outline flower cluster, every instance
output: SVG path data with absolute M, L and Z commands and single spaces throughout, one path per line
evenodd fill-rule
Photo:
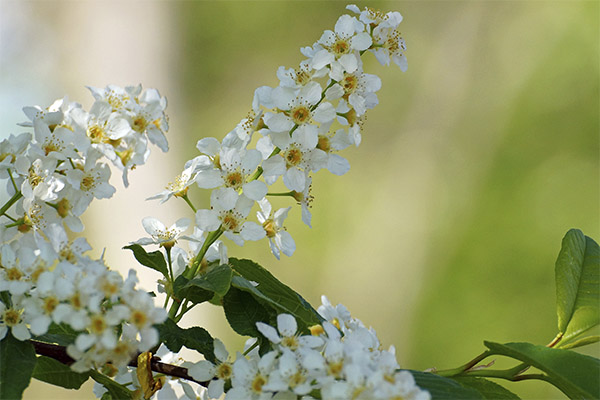
M 372 52 L 380 63 L 388 65 L 391 60 L 406 70 L 405 45 L 397 30 L 402 18 L 398 12 L 382 13 L 369 9 L 361 10 L 352 5 L 346 8 L 357 15 L 344 15 L 339 18 L 333 30 L 327 30 L 312 46 L 301 48 L 304 57 L 297 68 L 278 67 L 279 86 L 275 87 L 262 86 L 255 90 L 251 112 L 221 141 L 209 137 L 198 140 L 197 147 L 201 154 L 185 164 L 185 170 L 162 192 L 150 198 L 164 202 L 173 197 L 182 197 L 190 204 L 195 213 L 195 224 L 200 239 L 208 245 L 202 249 L 220 248 L 220 254 L 227 256 L 224 244 L 216 240 L 223 235 L 240 246 L 249 240 L 255 241 L 266 238 L 275 257 L 279 259 L 281 253 L 291 257 L 296 248 L 293 238 L 285 229 L 284 223 L 291 206 L 274 210 L 267 197 L 286 196 L 301 205 L 303 223 L 311 226 L 310 214 L 312 174 L 323 169 L 337 175 L 345 174 L 350 168 L 349 162 L 337 153 L 350 146 L 360 144 L 362 122 L 367 111 L 378 104 L 377 92 L 381 87 L 381 80 L 375 75 L 364 72 L 361 57 L 365 52 Z M 187 197 L 188 188 L 195 183 L 199 188 L 211 190 L 210 207 L 197 210 Z M 258 203 L 260 209 L 256 216 L 257 222 L 250 220 L 252 207 Z M 283 191 L 273 190 L 280 177 L 284 187 Z M 195 261 L 199 262 L 205 254 L 195 254 Z
M 64 99 L 58 100 L 48 108 L 25 107 L 24 112 L 30 120 L 20 125 L 33 128 L 33 132 L 10 137 L 0 143 L 0 177 L 6 180 L 8 194 L 12 196 L 2 208 L 0 215 L 8 220 L 0 228 L 0 291 L 3 295 L 0 305 L 0 340 L 10 330 L 15 339 L 26 340 L 33 336 L 41 339 L 56 326 L 74 331 L 75 341 L 66 350 L 76 361 L 72 368 L 82 371 L 109 361 L 116 366 L 126 364 L 137 351 L 148 349 L 158 343 L 158 333 L 152 326 L 166 319 L 166 311 L 154 307 L 152 298 L 145 292 L 136 289 L 137 277 L 132 270 L 126 280 L 105 265 L 103 259 L 93 259 L 85 254 L 91 248 L 84 238 L 69 240 L 67 231 L 80 232 L 84 229 L 80 217 L 94 198 L 110 198 L 116 189 L 109 184 L 110 172 L 106 159 L 123 171 L 123 180 L 127 185 L 127 171 L 145 162 L 149 154 L 148 141 L 156 144 L 165 152 L 168 148 L 164 133 L 167 128 L 165 113 L 166 101 L 154 88 L 142 92 L 141 86 L 123 88 L 109 86 L 104 89 L 90 88 L 95 101 L 89 112 L 79 104 Z
M 323 324 L 311 327 L 311 336 L 298 333 L 296 320 L 289 314 L 278 314 L 276 328 L 259 322 L 256 327 L 270 342 L 273 350 L 261 355 L 255 345 L 255 339 L 251 339 L 246 343 L 244 355 L 238 352 L 234 361 L 221 341 L 214 339 L 216 363 L 204 360 L 196 363 L 183 362 L 189 373 L 196 381 L 209 382 L 207 390 L 199 387 L 195 391 L 189 383 L 181 382 L 182 390 L 177 389 L 178 381 L 172 380 L 156 394 L 158 399 L 165 398 L 196 399 L 199 391 L 203 398 L 217 399 L 225 395 L 225 399 L 314 399 L 387 399 L 426 400 L 430 398 L 429 393 L 419 388 L 410 372 L 399 369 L 394 347 L 383 349 L 374 330 L 366 328 L 360 320 L 353 318 L 343 305 L 333 306 L 324 295 L 318 310 L 326 320 Z M 116 377 L 116 381 L 133 382 L 129 388 L 135 390 L 140 388 L 130 369 L 124 367 Z M 98 397 L 104 391 L 98 387 Z

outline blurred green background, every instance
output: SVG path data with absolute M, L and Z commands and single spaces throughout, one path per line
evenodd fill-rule
M 483 351 L 483 340 L 547 343 L 556 335 L 554 264 L 564 233 L 574 226 L 598 241 L 600 237 L 599 100 L 599 2 L 433 1 L 385 2 L 375 1 L 356 4 L 403 13 L 402 32 L 408 44 L 409 71 L 402 73 L 396 66 L 382 67 L 371 57 L 365 57 L 365 71 L 381 76 L 380 105 L 368 113 L 361 146 L 343 151 L 351 164 L 351 172 L 340 178 L 321 171 L 314 176 L 313 229 L 301 224 L 299 207 L 293 207 L 286 225 L 298 245 L 294 256 L 277 261 L 270 255 L 265 241 L 238 248 L 229 244 L 230 256 L 253 258 L 317 306 L 323 293 L 334 303 L 344 303 L 356 317 L 376 329 L 384 345 L 395 345 L 401 366 L 414 369 L 449 368 L 462 364 Z M 138 221 L 150 214 L 170 224 L 181 216 L 192 216 L 182 204 L 150 205 L 142 199 L 158 192 L 181 171 L 185 161 L 197 155 L 194 143 L 203 136 L 223 137 L 250 109 L 254 88 L 278 83 L 275 73 L 278 66 L 295 67 L 303 58 L 298 48 L 312 44 L 344 11 L 345 1 L 193 2 L 14 2 L 2 0 L 1 73 L 4 132 L 15 133 L 21 105 L 47 104 L 66 93 L 89 108 L 91 101 L 83 85 L 143 83 L 146 87 L 157 87 L 169 100 L 171 152 L 164 156 L 155 149 L 148 165 L 131 173 L 132 186 L 113 201 L 98 202 L 86 225 L 91 244 L 108 248 L 108 262 L 129 269 L 133 258 L 119 248 L 145 234 Z M 201 324 L 234 350 L 244 341 L 231 333 L 219 308 L 207 305 L 190 314 L 185 324 Z M 564 398 L 560 392 L 543 383 L 505 384 L 511 390 L 529 399 Z M 26 393 L 27 399 L 64 398 L 72 393 L 35 382 Z M 197 191 L 190 194 L 200 207 L 207 207 L 207 197 Z M 47 70 L 29 64 L 37 60 L 52 60 Z M 148 291 L 156 277 L 144 270 Z M 73 398 L 89 398 L 91 392 L 72 392 Z M 600 355 L 599 346 L 590 346 L 586 353 Z

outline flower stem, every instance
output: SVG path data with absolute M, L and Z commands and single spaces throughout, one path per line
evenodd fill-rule
M 9 208 L 21 198 L 23 197 L 22 193 L 18 190 L 0 209 L 0 215 L 4 215 Z
M 195 214 L 197 211 L 197 210 L 191 202 L 187 194 L 186 192 L 186 194 L 181 196 L 181 198 L 185 200 L 185 201 L 190 207 L 193 211 Z
M 293 197 L 294 195 L 294 191 L 288 191 L 290 192 L 272 193 L 267 193 L 267 196 L 279 196 L 284 197 L 289 196 Z
M 219 229 L 210 233 L 207 237 L 198 253 L 191 261 L 190 269 L 184 272 L 184 277 L 190 280 L 194 278 L 198 272 L 201 263 L 208 249 L 221 235 L 224 232 L 221 227 Z M 181 319 L 181 318 L 187 309 L 178 316 L 177 313 L 185 298 L 179 299 L 173 297 L 173 302 L 168 312 L 169 318 L 176 322 Z

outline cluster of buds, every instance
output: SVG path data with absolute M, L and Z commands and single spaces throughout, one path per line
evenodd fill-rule
M 156 144 L 165 152 L 168 148 L 164 133 L 167 128 L 165 113 L 166 101 L 154 88 L 142 92 L 141 86 L 124 88 L 109 86 L 104 89 L 90 88 L 95 101 L 89 112 L 79 104 L 64 99 L 58 100 L 47 108 L 25 106 L 24 111 L 30 120 L 20 125 L 33 128 L 33 132 L 10 137 L 0 143 L 0 177 L 6 180 L 8 193 L 11 197 L 2 208 L 0 215 L 7 220 L 0 226 L 0 291 L 5 293 L 0 304 L 0 339 L 10 330 L 16 339 L 41 338 L 59 324 L 72 329 L 76 338 L 67 351 L 76 361 L 72 368 L 81 371 L 109 362 L 116 366 L 126 364 L 136 352 L 146 350 L 158 343 L 158 333 L 151 325 L 164 321 L 167 312 L 154 306 L 152 298 L 145 292 L 136 289 L 137 278 L 133 270 L 126 280 L 107 267 L 102 259 L 93 259 L 84 254 L 91 249 L 84 237 L 69 241 L 67 231 L 80 232 L 84 229 L 80 217 L 94 199 L 110 198 L 116 189 L 109 184 L 110 172 L 107 160 L 123 171 L 123 180 L 127 185 L 127 171 L 146 161 L 149 154 L 148 141 Z

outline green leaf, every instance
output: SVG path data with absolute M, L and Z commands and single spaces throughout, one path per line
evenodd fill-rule
M 31 378 L 36 362 L 36 354 L 33 345 L 28 341 L 20 341 L 14 338 L 11 333 L 7 333 L 3 340 L 0 343 L 0 399 L 17 399 L 21 398 L 24 391 L 30 383 Z
M 54 385 L 63 387 L 69 389 L 79 389 L 83 383 L 87 381 L 89 377 L 89 373 L 78 373 L 74 371 L 68 366 L 50 357 L 41 356 L 37 358 L 37 362 L 33 371 L 33 378 Z
M 262 337 L 256 327 L 256 322 L 272 323 L 275 318 L 275 312 L 266 308 L 253 297 L 250 293 L 231 287 L 227 294 L 223 297 L 223 307 L 227 320 L 234 331 L 239 334 L 254 337 Z
M 569 350 L 556 349 L 528 343 L 513 343 L 501 344 L 490 342 L 483 342 L 486 346 L 495 353 L 518 359 L 546 373 L 548 382 L 552 384 L 562 391 L 571 399 L 600 399 L 600 360 L 592 357 L 579 354 Z
M 78 332 L 72 329 L 69 325 L 65 324 L 58 324 L 52 323 L 49 328 L 46 334 L 36 337 L 35 339 L 43 342 L 50 343 L 54 343 L 62 346 L 66 346 L 75 342 L 76 337 L 78 336 Z
M 160 251 L 155 251 L 151 253 L 146 252 L 141 245 L 133 244 L 122 248 L 127 249 L 132 251 L 137 261 L 141 264 L 155 270 L 160 272 L 164 276 L 168 276 L 168 271 L 166 262 L 163 253 Z
M 162 324 L 153 326 L 158 329 L 161 341 L 172 351 L 176 353 L 180 351 L 182 346 L 195 350 L 204 355 L 206 359 L 214 363 L 216 360 L 214 353 L 214 340 L 206 330 L 200 327 L 194 327 L 186 329 L 181 329 L 172 319 L 168 319 Z
M 454 400 L 458 399 L 465 400 L 480 400 L 485 399 L 478 391 L 470 387 L 464 386 L 452 379 L 425 372 L 415 371 L 411 370 L 410 372 L 414 377 L 416 382 L 419 387 L 426 390 L 430 393 L 432 400 Z
M 487 379 L 475 377 L 455 377 L 451 379 L 455 380 L 463 386 L 471 388 L 479 392 L 482 396 L 482 398 L 492 400 L 516 400 L 521 399 L 516 395 L 502 386 L 495 383 Z
M 561 341 L 565 343 L 571 340 L 600 323 L 600 249 L 597 243 L 585 235 L 580 230 L 570 229 L 562 240 L 562 247 L 555 264 L 558 325 L 559 332 L 564 333 Z
M 300 331 L 306 333 L 309 327 L 313 325 L 322 323 L 323 319 L 311 305 L 296 292 L 281 282 L 265 269 L 259 265 L 249 260 L 242 260 L 230 258 L 229 262 L 235 272 L 245 279 L 234 276 L 232 279 L 232 285 L 253 295 L 257 300 L 263 304 L 267 304 L 272 307 L 279 313 L 288 313 L 294 316 L 298 323 Z
M 218 265 L 209 270 L 206 274 L 202 275 L 191 280 L 187 280 L 182 274 L 175 280 L 174 289 L 176 297 L 181 299 L 185 298 L 195 304 L 201 303 L 213 298 L 215 293 L 219 296 L 224 296 L 229 289 L 231 282 L 233 272 L 228 265 Z
M 571 349 L 581 347 L 598 342 L 599 340 L 600 342 L 600 336 L 595 335 L 597 336 L 590 336 L 578 339 L 567 343 L 563 345 L 562 344 L 557 347 L 557 348 L 566 349 Z
M 232 269 L 227 265 L 220 265 L 211 269 L 204 275 L 195 278 L 188 282 L 187 287 L 198 287 L 216 293 L 220 296 L 224 296 L 229 289 L 232 277 Z
M 90 370 L 89 373 L 92 378 L 98 383 L 102 385 L 107 389 L 111 399 L 114 400 L 128 400 L 133 398 L 133 393 L 123 385 L 118 383 L 101 373 L 95 370 Z M 105 399 L 104 395 L 102 398 Z

